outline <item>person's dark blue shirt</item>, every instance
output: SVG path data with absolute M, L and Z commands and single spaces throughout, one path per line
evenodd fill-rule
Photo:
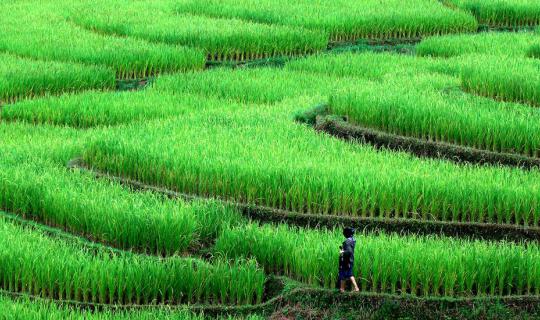
M 342 245 L 343 255 L 343 263 L 346 265 L 351 265 L 354 261 L 354 254 L 356 241 L 353 237 L 349 237 L 344 241 Z

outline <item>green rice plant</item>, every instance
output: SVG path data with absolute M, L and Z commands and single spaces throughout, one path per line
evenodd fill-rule
M 55 60 L 81 63 L 85 64 L 106 66 L 115 70 L 118 78 L 138 78 L 159 73 L 200 69 L 204 66 L 205 60 L 204 53 L 197 49 L 153 43 L 141 40 L 100 35 L 76 26 L 69 22 L 62 16 L 62 12 L 68 4 L 64 1 L 55 0 L 41 3 L 38 7 L 34 2 L 17 2 L 1 3 L 0 10 L 11 13 L 0 22 L 0 51 L 6 51 L 25 57 L 46 60 Z
M 187 94 L 178 95 L 165 93 L 141 91 L 133 92 L 113 92 L 107 93 L 92 91 L 79 94 L 69 94 L 58 97 L 49 97 L 28 101 L 23 101 L 10 105 L 4 106 L 0 111 L 0 119 L 7 121 L 24 121 L 35 124 L 42 124 L 65 125 L 81 128 L 88 128 L 98 126 L 109 126 L 138 121 L 146 121 L 158 118 L 164 118 L 191 112 L 202 112 L 207 109 L 218 108 L 225 103 L 231 103 L 215 98 L 208 98 Z
M 41 319 L 59 320 L 62 319 L 88 319 L 111 320 L 130 319 L 145 320 L 149 319 L 192 320 L 204 320 L 205 318 L 201 315 L 194 314 L 187 310 L 179 310 L 174 312 L 163 309 L 144 311 L 116 311 L 108 309 L 94 312 L 83 310 L 79 310 L 75 308 L 64 307 L 52 302 L 33 301 L 29 299 L 22 298 L 16 300 L 1 296 L 0 299 L 0 318 L 5 319 L 11 318 L 16 314 L 18 319 L 24 320 Z
M 200 320 L 211 319 L 201 314 L 196 314 L 188 309 L 163 307 L 161 308 L 156 307 L 146 310 L 119 310 L 114 308 L 104 308 L 94 311 L 76 308 L 77 307 L 66 307 L 56 303 L 52 302 L 37 301 L 26 298 L 11 299 L 6 297 L 0 296 L 0 318 L 5 319 L 10 319 L 17 315 L 16 318 L 22 320 L 46 319 L 53 320 L 69 319 L 78 320 L 88 319 L 93 320 L 125 320 L 129 319 L 142 320 L 160 319 L 169 320 Z M 262 320 L 263 318 L 257 315 L 251 315 L 246 317 L 218 317 L 217 320 L 231 320 L 235 319 L 256 320 Z
M 102 242 L 124 250 L 134 250 L 167 256 L 186 251 L 202 242 L 207 244 L 220 230 L 223 225 L 238 222 L 241 218 L 235 210 L 215 202 L 195 202 L 187 204 L 181 201 L 164 200 L 150 193 L 142 193 L 134 194 L 114 183 L 105 181 L 96 181 L 92 176 L 77 172 L 69 172 L 64 169 L 58 169 L 44 161 L 18 164 L 4 159 L 0 165 L 0 209 L 81 235 L 96 241 Z
M 58 240 L 53 240 L 38 232 L 18 227 L 4 221 L 0 221 L 0 287 L 11 292 L 21 292 L 49 299 L 70 300 L 91 303 L 122 304 L 171 304 L 194 303 L 245 304 L 257 303 L 261 301 L 265 277 L 253 261 L 238 260 L 229 263 L 217 260 L 213 265 L 196 259 L 173 257 L 163 260 L 145 256 L 114 254 L 107 252 L 90 252 Z M 226 293 L 225 297 L 220 293 L 223 289 Z
M 22 320 L 30 320 L 41 319 L 58 320 L 66 319 L 81 320 L 85 319 L 94 320 L 129 320 L 127 319 L 142 320 L 160 319 L 169 320 L 200 320 L 211 319 L 201 314 L 196 314 L 188 309 L 163 307 L 158 309 L 157 307 L 147 310 L 119 310 L 114 308 L 105 308 L 94 311 L 62 306 L 53 302 L 36 301 L 27 298 L 11 299 L 6 297 L 0 296 L 0 319 L 12 319 L 16 314 L 16 318 Z M 256 320 L 262 320 L 263 318 L 257 315 L 251 315 L 246 317 L 218 317 L 217 320 L 231 320 L 235 319 Z
M 500 100 L 519 102 L 526 103 L 535 106 L 540 106 L 540 62 L 533 59 L 503 58 L 492 57 L 484 57 L 482 62 L 465 68 L 461 71 L 462 86 L 465 90 L 476 94 L 491 97 Z
M 235 100 L 247 103 L 275 103 L 285 99 L 303 96 L 320 97 L 321 101 L 326 99 L 327 95 L 341 88 L 360 87 L 369 80 L 378 81 L 398 76 L 413 75 L 427 72 L 449 74 L 459 74 L 463 64 L 462 59 L 449 60 L 404 56 L 396 54 L 377 54 L 371 53 L 353 54 L 347 54 L 314 56 L 306 59 L 301 59 L 287 63 L 284 69 L 270 68 L 248 69 L 232 69 L 218 68 L 202 72 L 196 72 L 159 77 L 153 82 L 153 86 L 150 91 L 168 92 L 178 94 L 194 94 Z
M 417 296 L 479 296 L 540 295 L 540 248 L 535 244 L 526 245 L 501 242 L 470 241 L 446 238 L 412 236 L 356 234 L 357 247 L 355 251 L 354 274 L 362 291 L 395 294 L 409 294 Z M 343 240 L 340 230 L 325 230 L 317 231 L 301 229 L 284 225 L 277 226 L 249 224 L 250 225 L 228 230 L 219 237 L 214 250 L 230 257 L 254 257 L 266 270 L 287 275 L 304 282 L 334 289 L 338 268 L 339 246 Z
M 540 43 L 533 45 L 529 48 L 528 52 L 528 56 L 532 57 L 533 58 L 540 58 Z
M 514 153 L 536 157 L 540 155 L 540 137 L 537 133 L 540 129 L 540 111 L 525 105 L 498 102 L 485 98 L 467 94 L 457 90 L 446 91 L 437 89 L 429 89 L 420 83 L 426 82 L 435 85 L 447 81 L 444 76 L 419 76 L 377 84 L 365 85 L 361 88 L 337 92 L 329 98 L 330 113 L 346 116 L 351 123 L 388 132 L 394 134 L 419 138 L 431 141 L 444 142 L 497 152 Z M 485 76 L 488 82 L 498 78 L 491 76 Z M 505 82 L 508 78 L 499 77 Z M 508 73 L 509 69 L 504 69 Z
M 428 57 L 410 56 L 393 53 L 366 53 L 357 54 L 353 53 L 314 55 L 305 59 L 300 59 L 288 62 L 284 68 L 289 71 L 315 73 L 322 75 L 343 78 L 348 78 L 348 82 L 352 82 L 354 78 L 365 79 L 377 82 L 394 81 L 394 77 L 407 84 L 406 77 L 414 77 L 418 82 L 422 75 L 442 74 L 464 78 L 471 73 L 509 73 L 505 76 L 511 78 L 510 72 L 518 73 L 523 72 L 531 76 L 527 82 L 533 81 L 536 77 L 535 73 L 538 65 L 537 61 L 530 59 L 515 57 L 508 57 L 497 55 L 471 54 L 450 57 L 443 59 Z M 459 85 L 453 80 L 441 81 L 445 77 L 439 77 L 436 84 L 442 89 Z M 434 87 L 427 81 L 421 81 L 416 88 Z M 495 79 L 484 78 L 482 84 L 494 83 Z M 497 71 L 493 70 L 499 65 L 505 66 Z M 526 86 L 525 82 L 522 86 Z
M 182 45 L 199 48 L 205 51 L 209 59 L 218 61 L 229 60 L 235 60 L 239 61 L 287 55 L 303 55 L 313 53 L 325 49 L 328 44 L 328 35 L 323 32 L 316 32 L 297 27 L 261 24 L 234 19 L 213 18 L 188 14 L 176 14 L 171 1 L 140 1 L 136 2 L 124 0 L 115 2 L 105 1 L 93 2 L 81 7 L 76 7 L 70 17 L 72 21 L 86 28 L 109 34 L 135 37 L 155 42 L 161 42 L 174 45 Z
M 492 27 L 514 27 L 535 26 L 540 24 L 540 2 L 533 0 L 446 0 L 459 8 L 467 11 L 474 15 L 480 23 Z
M 452 57 L 445 59 L 389 53 L 379 53 L 365 52 L 359 53 L 325 54 L 312 56 L 307 58 L 290 61 L 285 65 L 285 69 L 289 71 L 314 73 L 321 75 L 342 78 L 348 78 L 342 86 L 352 87 L 351 84 L 358 87 L 362 87 L 364 82 L 358 82 L 359 79 L 380 82 L 391 81 L 395 78 L 407 83 L 406 77 L 414 77 L 420 81 L 419 75 L 441 74 L 459 77 L 463 73 L 463 69 L 479 62 L 485 56 L 471 55 Z M 437 83 L 440 89 L 460 85 L 453 78 L 445 78 L 449 81 L 440 81 L 445 77 L 439 77 Z M 433 87 L 433 84 L 423 80 L 416 88 Z
M 485 33 L 458 35 L 447 35 L 439 37 L 431 37 L 424 40 L 416 46 L 416 54 L 422 56 L 430 56 L 445 57 L 458 56 L 468 54 L 486 54 L 510 56 L 510 57 L 525 56 L 531 45 L 538 43 L 540 37 L 536 34 L 528 32 L 520 32 L 516 33 L 510 32 L 486 32 Z
M 84 147 L 83 143 L 91 140 L 95 133 L 90 130 L 80 130 L 64 127 L 54 127 L 45 125 L 37 126 L 30 124 L 19 122 L 12 123 L 10 122 L 0 121 L 0 152 L 2 156 L 0 159 L 4 160 L 9 159 L 12 163 L 34 161 L 34 160 L 47 161 L 62 166 L 72 159 L 80 155 Z
M 381 81 L 387 78 L 406 75 L 413 76 L 417 74 L 436 72 L 441 72 L 450 73 L 446 70 L 453 70 L 459 65 L 459 61 L 448 62 L 447 60 L 405 55 L 392 53 L 376 53 L 366 52 L 364 53 L 352 53 L 330 54 L 315 55 L 304 59 L 299 59 L 288 62 L 285 66 L 285 69 L 290 71 L 315 73 L 327 76 L 329 75 L 338 77 L 361 78 L 374 81 Z
M 22 98 L 46 94 L 59 94 L 72 91 L 79 91 L 87 89 L 110 89 L 115 87 L 115 75 L 113 71 L 105 68 L 87 66 L 70 63 L 48 62 L 21 58 L 7 54 L 0 54 L 0 103 L 13 101 Z
M 335 42 L 352 41 L 362 38 L 376 39 L 399 38 L 415 38 L 434 35 L 472 31 L 477 30 L 477 22 L 471 15 L 464 12 L 451 10 L 435 0 L 414 0 L 405 2 L 396 0 L 386 0 L 382 6 L 379 0 L 369 0 L 360 2 L 351 0 L 330 1 L 326 0 L 316 1 L 302 0 L 298 1 L 274 0 L 257 1 L 253 0 L 228 0 L 224 1 L 212 0 L 181 0 L 177 6 L 178 12 L 200 14 L 215 17 L 238 18 L 252 21 L 301 27 L 314 30 L 321 30 L 330 34 L 330 40 Z
M 291 118 L 292 112 L 301 106 L 309 107 L 315 104 L 313 98 L 298 98 L 270 106 L 226 108 L 222 110 L 211 111 L 110 130 L 87 145 L 83 155 L 85 161 L 93 167 L 110 173 L 179 191 L 204 197 L 216 197 L 237 202 L 297 212 L 387 219 L 404 218 L 428 221 L 483 222 L 523 225 L 538 225 L 540 218 L 539 172 L 535 171 L 526 172 L 518 169 L 457 165 L 451 162 L 419 159 L 406 154 L 387 151 L 375 151 L 372 147 L 359 144 L 351 144 L 315 132 L 309 127 L 294 123 Z M 178 123 L 190 123 L 179 127 Z
M 298 72 L 271 68 L 249 69 L 239 69 L 233 70 L 222 68 L 218 68 L 203 72 L 196 72 L 160 77 L 154 82 L 151 89 L 159 92 L 181 94 L 194 94 L 238 101 L 246 103 L 275 103 L 287 98 L 302 96 L 323 96 L 340 87 L 346 86 L 348 81 L 353 83 L 354 79 L 339 79 L 334 77 L 304 72 Z

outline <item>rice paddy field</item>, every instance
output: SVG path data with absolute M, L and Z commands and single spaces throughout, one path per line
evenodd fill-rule
M 362 0 L 255 0 L 124 0 L 104 1 L 19 0 L 1 2 L 0 37 L 0 319 L 538 319 L 540 315 L 540 2 L 528 0 Z M 356 228 L 354 274 L 361 292 L 339 292 L 336 287 L 342 227 Z

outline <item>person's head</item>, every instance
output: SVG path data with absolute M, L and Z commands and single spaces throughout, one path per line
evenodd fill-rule
M 354 234 L 354 229 L 350 227 L 347 227 L 343 229 L 343 234 L 345 238 L 349 238 L 353 236 Z

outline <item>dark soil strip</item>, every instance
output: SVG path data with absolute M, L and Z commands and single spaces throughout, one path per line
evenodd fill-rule
M 245 216 L 251 219 L 267 223 L 284 223 L 309 228 L 333 228 L 347 226 L 351 226 L 361 230 L 376 232 L 382 231 L 387 232 L 394 232 L 402 234 L 418 234 L 427 235 L 434 234 L 457 237 L 488 240 L 529 241 L 540 241 L 540 227 L 526 227 L 508 224 L 447 222 L 441 221 L 425 221 L 414 219 L 374 218 L 364 217 L 306 214 L 281 210 L 267 207 L 239 203 L 218 199 L 224 203 L 235 207 Z M 170 198 L 179 198 L 189 201 L 193 200 L 204 199 L 198 196 L 184 194 L 163 188 L 153 186 L 126 178 L 114 176 L 90 168 L 80 159 L 74 159 L 68 164 L 68 168 L 86 171 L 99 178 L 106 178 L 126 186 L 134 190 L 152 191 Z
M 393 52 L 401 54 L 411 55 L 415 54 L 415 46 L 423 40 L 432 36 L 427 35 L 423 37 L 405 38 L 393 38 L 371 39 L 360 38 L 356 41 L 329 41 L 327 49 L 320 52 L 320 54 L 337 54 L 347 52 Z M 292 60 L 305 58 L 313 55 L 317 53 L 312 53 L 308 54 L 303 54 L 288 56 L 277 56 L 260 59 L 244 60 L 230 60 L 220 61 L 213 59 L 207 59 L 206 68 L 223 67 L 235 68 L 254 67 L 282 67 L 288 62 Z M 456 33 L 456 35 L 481 33 L 488 32 L 530 32 L 535 31 L 538 26 L 531 27 L 525 26 L 521 27 L 517 26 L 511 27 L 493 27 L 485 25 L 480 25 L 477 31 L 469 33 Z
M 532 32 L 536 30 L 540 25 L 528 26 L 493 26 L 484 24 L 480 24 L 478 28 L 478 32 Z
M 167 310 L 171 311 L 180 310 L 187 310 L 197 313 L 203 313 L 207 316 L 213 317 L 230 315 L 237 316 L 245 316 L 255 313 L 267 316 L 290 305 L 299 305 L 317 310 L 326 309 L 331 305 L 342 310 L 369 310 L 373 313 L 385 313 L 384 319 L 392 319 L 405 316 L 415 319 L 440 319 L 440 314 L 451 314 L 461 310 L 471 311 L 485 306 L 500 305 L 507 309 L 534 314 L 538 314 L 540 307 L 540 297 L 536 296 L 482 297 L 456 298 L 434 297 L 418 297 L 407 295 L 398 295 L 367 293 L 340 293 L 336 290 L 305 287 L 298 287 L 277 296 L 261 304 L 242 306 L 196 305 L 115 305 L 84 303 L 75 301 L 52 300 L 25 294 L 1 291 L 0 294 L 14 298 L 29 299 L 38 302 L 54 302 L 60 305 L 71 307 L 82 310 L 106 311 Z M 273 281 L 284 281 L 276 277 Z
M 206 61 L 206 68 L 208 69 L 224 67 L 233 68 L 245 68 L 268 67 L 283 67 L 288 62 L 295 59 L 304 58 L 308 55 L 300 55 L 296 56 L 278 56 L 260 59 L 237 61 L 230 60 L 228 61 Z
M 145 89 L 147 87 L 153 82 L 154 78 L 155 77 L 149 77 L 147 78 L 136 79 L 126 80 L 122 80 L 120 79 L 116 80 L 116 91 L 133 91 Z
M 356 42 L 333 42 L 329 44 L 326 50 L 322 50 L 319 54 L 337 54 L 347 52 L 395 52 L 405 54 L 413 54 L 415 51 L 415 45 L 421 41 L 421 38 L 415 38 L 413 39 L 360 39 Z M 240 68 L 273 67 L 283 67 L 287 62 L 298 59 L 306 58 L 318 53 L 311 53 L 309 54 L 302 54 L 290 56 L 276 56 L 265 58 L 239 61 L 231 60 L 221 61 L 207 60 L 206 65 L 208 69 L 219 67 Z
M 408 152 L 420 157 L 441 158 L 461 163 L 466 163 L 486 165 L 500 165 L 530 169 L 540 168 L 540 159 L 515 154 L 494 152 L 456 145 L 447 143 L 427 141 L 422 139 L 391 134 L 382 131 L 366 128 L 348 123 L 342 119 L 334 116 L 318 116 L 315 125 L 316 130 L 323 131 L 340 138 L 352 141 L 359 141 L 363 143 L 368 143 L 378 148 L 386 148 L 392 150 Z
M 415 55 L 415 48 L 416 44 L 410 44 L 406 43 L 398 44 L 378 44 L 380 45 L 361 43 L 356 43 L 358 44 L 345 45 L 332 48 L 328 50 L 327 54 L 355 53 L 371 52 L 376 53 L 382 53 L 389 52 L 401 54 L 406 55 Z
M 402 38 L 393 38 L 371 39 L 367 39 L 361 38 L 355 41 L 329 42 L 328 49 L 336 49 L 344 47 L 357 46 L 375 46 L 373 47 L 382 46 L 388 46 L 411 45 L 415 45 L 422 41 L 425 38 L 430 36 L 424 36 L 426 37 Z

